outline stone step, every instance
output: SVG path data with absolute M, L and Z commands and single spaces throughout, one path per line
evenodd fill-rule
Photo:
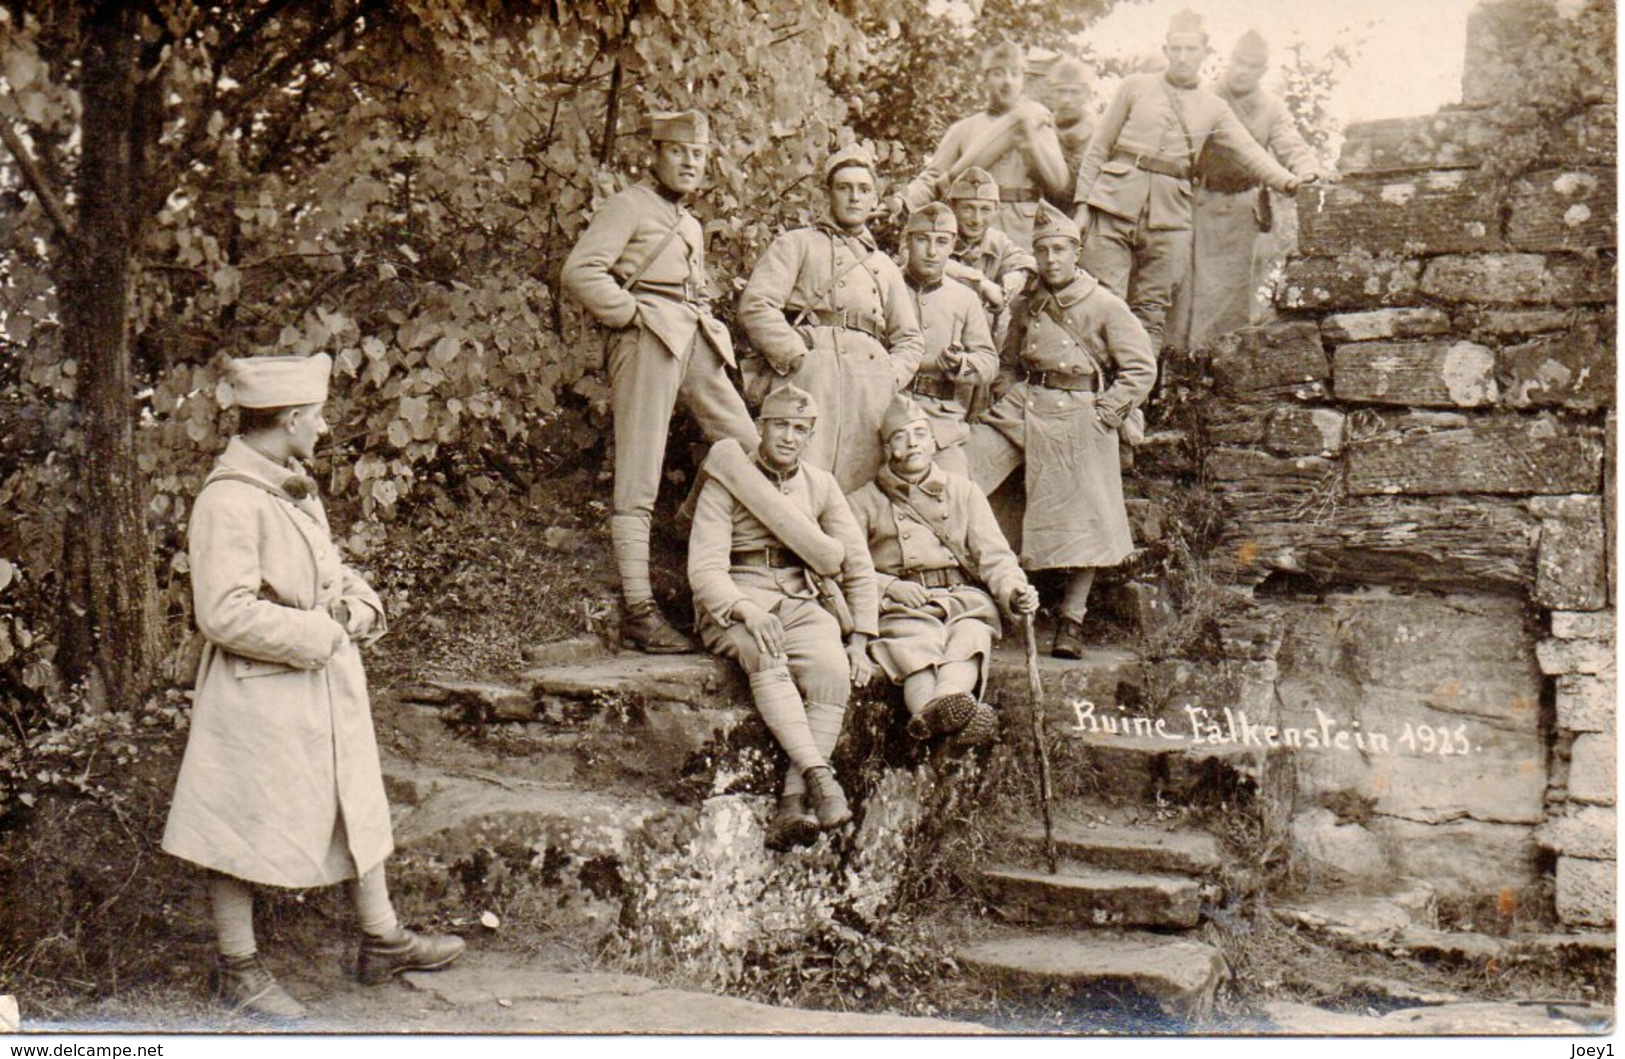
M 1233 743 L 1196 742 L 1187 738 L 1129 737 L 1074 732 L 1068 737 L 1053 740 L 1051 752 L 1053 774 L 1085 775 L 1095 793 L 1129 803 L 1154 804 L 1161 800 L 1172 804 L 1185 805 L 1246 801 L 1262 783 L 1266 767 L 1273 760 L 1279 762 L 1287 752 L 1282 750 L 1259 751 L 1255 748 Z
M 1057 854 L 1063 861 L 1098 869 L 1202 876 L 1217 873 L 1223 863 L 1217 839 L 1212 834 L 1186 829 L 1160 829 L 1149 826 L 1121 826 L 1064 818 L 1066 807 L 1060 807 L 1053 829 Z M 1014 825 L 1008 833 L 1028 846 L 1036 857 L 1042 857 L 1044 830 L 1041 819 L 1033 818 Z
M 1140 926 L 1190 928 L 1199 923 L 1199 884 L 1185 876 L 1094 869 L 1078 866 L 1065 873 L 1052 875 L 1036 870 L 1012 867 L 990 868 L 979 873 L 977 888 L 1003 917 L 1016 922 L 1089 926 Z
M 1084 933 L 1009 932 L 980 940 L 957 950 L 956 959 L 979 978 L 1027 997 L 1037 992 L 1056 993 L 1074 1001 L 1095 997 L 1111 1002 L 1151 1001 L 1172 1024 L 1170 1029 L 1187 1029 L 1211 1013 L 1215 989 L 1229 974 L 1219 950 L 1194 940 L 1150 933 L 1101 931 Z

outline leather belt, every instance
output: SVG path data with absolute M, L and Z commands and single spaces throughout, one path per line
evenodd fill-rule
M 1236 194 L 1253 191 L 1262 186 L 1259 182 L 1245 175 L 1237 177 L 1211 174 L 1198 176 L 1198 180 L 1202 187 L 1212 192 L 1226 194 Z
M 1001 187 L 999 191 L 999 199 L 1001 203 L 1032 203 L 1040 200 L 1041 194 L 1036 188 L 1028 187 Z
M 1048 371 L 1034 371 L 1027 372 L 1027 380 L 1029 384 L 1057 390 L 1077 392 L 1094 392 L 1097 388 L 1094 374 L 1075 374 L 1070 372 Z
M 733 566 L 750 566 L 780 569 L 806 566 L 796 553 L 787 548 L 770 546 L 766 547 L 731 551 L 729 560 Z
M 975 583 L 957 566 L 905 571 L 899 575 L 902 579 L 914 582 L 928 588 L 944 588 Z
M 1111 161 L 1127 161 L 1144 171 L 1166 175 L 1181 179 L 1188 179 L 1191 175 L 1191 168 L 1188 161 L 1169 158 L 1153 154 L 1141 154 L 1123 150 L 1116 150 L 1112 156 Z
M 916 394 L 942 400 L 952 400 L 956 398 L 958 385 L 955 380 L 939 375 L 920 373 L 915 376 L 908 386 L 908 390 Z
M 784 313 L 791 326 L 830 326 L 858 331 L 869 335 L 884 344 L 885 336 L 870 314 L 844 310 L 822 309 L 795 309 L 785 308 Z
M 705 296 L 703 287 L 686 280 L 683 284 L 662 283 L 640 280 L 629 289 L 637 293 L 645 293 L 696 306 L 709 306 L 709 301 Z

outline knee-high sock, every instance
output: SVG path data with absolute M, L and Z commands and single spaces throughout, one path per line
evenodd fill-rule
M 650 513 L 641 511 L 614 512 L 611 518 L 612 547 L 616 564 L 621 580 L 623 597 L 626 603 L 631 604 L 653 599 L 649 568 L 650 538 Z
M 936 697 L 938 680 L 936 667 L 927 667 L 908 675 L 903 681 L 903 694 L 905 706 L 911 716 L 918 716 L 929 702 Z
M 1060 609 L 1062 617 L 1077 621 L 1081 621 L 1087 609 L 1088 598 L 1096 572 L 1094 567 L 1084 567 L 1074 570 L 1069 581 Z
M 976 687 L 981 671 L 979 663 L 975 659 L 944 662 L 936 668 L 936 697 L 954 693 L 972 693 Z
M 752 674 L 749 679 L 754 702 L 765 723 L 790 759 L 795 772 L 827 763 L 819 751 L 809 723 L 808 711 L 787 667 L 779 666 Z
M 846 708 L 845 704 L 809 702 L 806 707 L 807 720 L 823 764 L 827 764 L 837 745 Z M 793 769 L 787 774 L 783 790 L 787 796 L 805 792 L 805 781 L 801 769 Z
M 368 934 L 383 937 L 393 935 L 400 927 L 390 899 L 384 867 L 381 863 L 348 884 L 361 929 Z
M 253 922 L 253 898 L 249 884 L 239 879 L 215 872 L 209 877 L 208 890 L 220 954 L 227 957 L 246 957 L 255 955 L 257 948 Z

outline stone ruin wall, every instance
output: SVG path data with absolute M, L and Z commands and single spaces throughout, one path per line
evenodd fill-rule
M 1501 896 L 1503 910 L 1555 875 L 1556 914 L 1567 925 L 1611 925 L 1615 887 L 1614 630 L 1615 128 L 1613 9 L 1542 0 L 1492 0 L 1471 15 L 1462 104 L 1425 117 L 1367 122 L 1347 129 L 1340 184 L 1299 194 L 1300 246 L 1275 294 L 1279 321 L 1229 336 L 1182 367 L 1202 395 L 1190 441 L 1198 478 L 1223 499 L 1227 523 L 1214 558 L 1223 579 L 1252 586 L 1284 617 L 1275 720 L 1283 726 L 1384 732 L 1393 741 L 1410 725 L 1414 747 L 1294 753 L 1296 849 L 1311 871 L 1338 885 L 1420 877 L 1444 894 Z

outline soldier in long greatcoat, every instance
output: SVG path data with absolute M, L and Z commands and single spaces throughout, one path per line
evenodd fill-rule
M 163 851 L 209 870 L 209 890 L 217 933 L 219 999 L 252 1015 L 291 1020 L 305 1013 L 258 960 L 249 883 L 306 889 L 349 880 L 362 929 L 361 980 L 378 983 L 403 970 L 432 970 L 450 963 L 464 947 L 457 937 L 426 937 L 400 928 L 389 897 L 382 863 L 394 847 L 359 647 L 385 631 L 384 608 L 376 593 L 340 557 L 314 484 L 301 466 L 327 428 L 323 412 L 332 360 L 324 354 L 313 357 L 258 357 L 234 362 L 234 394 L 241 426 L 210 473 L 194 505 L 189 527 L 189 555 L 195 618 L 205 643 L 198 672 L 190 730 L 162 843 Z

